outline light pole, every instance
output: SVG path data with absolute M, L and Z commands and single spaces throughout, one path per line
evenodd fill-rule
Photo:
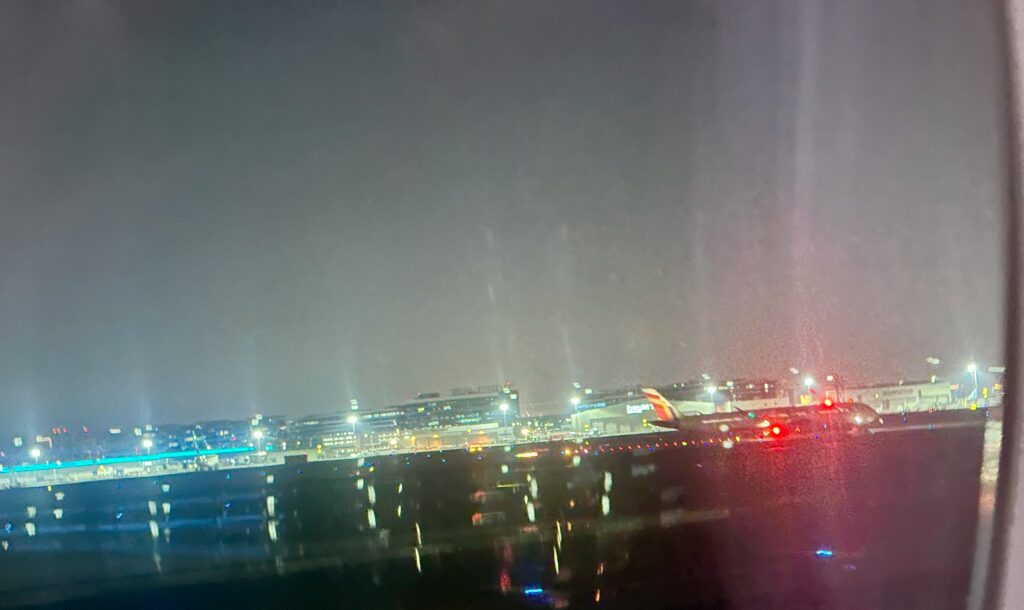
M 972 394 L 975 401 L 977 401 L 978 397 L 978 389 L 977 364 L 973 362 L 970 362 L 967 367 L 966 371 L 972 375 L 974 388 Z
M 358 419 L 359 418 L 353 414 L 348 416 L 346 420 L 352 427 L 353 434 L 355 441 L 355 445 L 357 452 L 359 449 L 359 439 L 356 430 Z
M 709 396 L 709 400 L 712 406 L 712 412 L 718 412 L 718 409 L 715 403 L 715 396 L 717 392 L 717 386 L 708 384 L 704 389 Z
M 32 447 L 29 452 L 30 455 L 34 460 L 37 465 L 39 459 L 41 455 L 41 450 L 37 447 Z

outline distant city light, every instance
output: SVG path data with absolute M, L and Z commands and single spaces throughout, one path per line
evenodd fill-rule
M 32 447 L 29 452 L 30 456 L 34 459 L 38 460 L 38 459 L 41 455 L 41 450 L 37 447 Z
M 790 373 L 794 375 L 798 375 L 800 373 L 799 369 L 798 369 L 794 367 L 790 367 L 789 369 Z
M 262 439 L 264 435 L 263 431 L 259 429 L 252 431 L 252 438 L 258 441 Z
M 581 400 L 577 395 L 576 397 L 575 395 L 571 397 L 570 402 L 574 407 L 579 406 L 580 402 L 581 404 Z
M 499 409 L 503 412 L 507 412 L 510 408 L 509 403 L 505 402 L 503 402 L 499 405 Z
M 977 372 L 978 368 L 977 364 L 973 362 L 972 362 L 968 364 L 967 369 L 966 369 L 968 373 L 974 374 Z
M 143 448 L 148 450 L 152 448 L 154 444 L 152 439 L 150 438 L 144 438 L 141 443 Z
M 705 391 L 713 398 L 717 391 L 717 387 L 713 386 L 710 385 L 705 387 Z
M 804 386 L 808 388 L 814 386 L 815 382 L 815 380 L 810 376 L 806 376 L 803 381 Z

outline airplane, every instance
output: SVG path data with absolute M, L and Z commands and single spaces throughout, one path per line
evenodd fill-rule
M 649 421 L 651 425 L 668 429 L 719 432 L 752 432 L 758 437 L 777 437 L 787 435 L 791 430 L 808 432 L 819 427 L 827 428 L 831 425 L 837 431 L 855 432 L 863 426 L 883 423 L 877 412 L 869 406 L 861 403 L 839 403 L 827 397 L 821 404 L 750 410 L 736 409 L 732 412 L 680 417 L 678 410 L 655 388 L 641 388 L 642 392 L 651 404 L 656 418 Z

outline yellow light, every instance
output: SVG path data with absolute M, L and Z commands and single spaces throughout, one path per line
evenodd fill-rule
M 515 457 L 518 459 L 526 459 L 535 458 L 539 455 L 537 451 L 529 451 L 527 452 L 517 453 Z

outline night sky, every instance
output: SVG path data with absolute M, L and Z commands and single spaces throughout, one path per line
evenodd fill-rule
M 715 376 L 788 375 L 787 368 L 843 370 L 851 379 L 887 380 L 925 374 L 925 357 L 1000 363 L 1002 311 L 1000 137 L 994 22 L 985 1 L 881 0 L 870 2 L 723 1 L 197 2 L 3 2 L 0 17 L 0 431 L 113 422 L 164 422 L 265 413 L 298 414 L 336 409 L 355 396 L 368 406 L 459 386 L 514 382 L 527 404 L 566 400 L 572 380 L 597 387 Z

